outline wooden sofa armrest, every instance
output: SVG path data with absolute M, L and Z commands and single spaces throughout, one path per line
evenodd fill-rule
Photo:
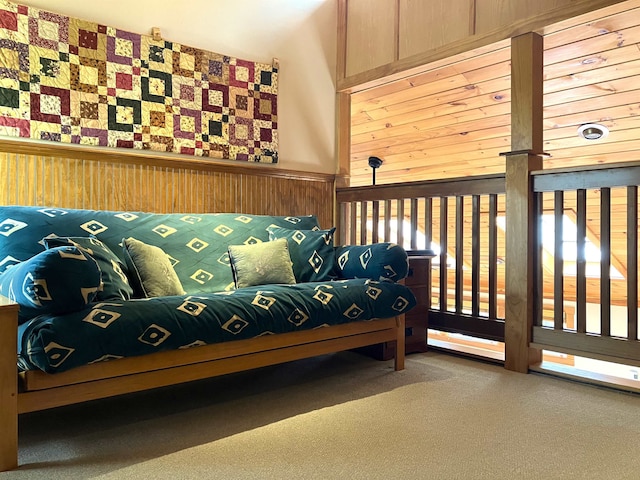
M 17 467 L 18 438 L 18 409 L 17 386 L 17 347 L 18 305 L 12 302 L 7 298 L 0 295 L 0 433 L 0 471 L 12 469 Z

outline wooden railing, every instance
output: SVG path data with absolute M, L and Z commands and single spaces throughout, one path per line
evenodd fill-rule
M 382 241 L 390 241 L 403 245 L 407 250 L 433 249 L 437 254 L 432 263 L 431 311 L 429 317 L 430 328 L 451 332 L 462 333 L 492 340 L 504 340 L 504 270 L 504 243 L 496 221 L 500 213 L 504 211 L 505 176 L 499 175 L 470 177 L 441 181 L 427 181 L 369 187 L 337 188 L 337 201 L 339 212 L 339 239 L 342 243 L 361 244 Z
M 553 219 L 553 245 L 549 246 L 542 230 L 538 243 L 541 258 L 538 264 L 536 296 L 538 303 L 543 296 L 539 293 L 552 289 L 554 312 L 552 321 L 545 321 L 539 314 L 533 328 L 533 347 L 630 364 L 640 364 L 640 343 L 638 339 L 638 186 L 640 182 L 640 163 L 626 163 L 600 168 L 542 171 L 532 173 L 532 186 L 539 212 L 543 212 Z M 567 318 L 562 309 L 567 303 L 575 305 L 575 318 Z M 567 234 L 567 227 L 574 222 L 576 235 L 571 239 Z M 571 244 L 575 244 L 575 254 L 567 253 L 574 248 Z
M 529 252 L 535 264 L 534 319 L 531 348 L 571 354 L 640 366 L 640 343 L 638 339 L 638 189 L 640 182 L 640 162 L 582 168 L 533 171 L 530 193 L 536 205 L 533 251 Z M 506 304 L 505 271 L 511 261 L 505 257 L 506 198 L 504 174 L 367 187 L 343 188 L 337 190 L 339 238 L 342 243 L 396 242 L 408 249 L 434 249 L 437 255 L 432 262 L 431 308 L 428 327 L 443 331 L 462 333 L 485 339 L 505 341 L 504 309 Z

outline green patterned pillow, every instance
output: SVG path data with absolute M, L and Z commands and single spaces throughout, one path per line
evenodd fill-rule
M 237 288 L 259 285 L 276 284 L 295 284 L 296 280 L 292 268 L 292 264 L 286 239 L 281 239 L 273 241 L 242 245 L 229 245 L 228 251 L 234 279 Z
M 408 256 L 403 247 L 394 243 L 385 242 L 366 245 L 350 245 L 338 247 L 335 254 L 337 261 L 337 272 L 340 278 L 368 278 L 378 280 L 385 279 L 397 282 L 406 277 L 408 273 Z
M 130 237 L 122 240 L 123 249 L 132 285 L 137 296 L 144 297 L 155 297 L 186 294 L 180 281 L 167 254 L 159 247 L 142 242 L 134 238 Z
M 126 273 L 126 268 L 122 261 L 102 242 L 98 239 L 94 237 L 63 237 L 52 236 L 42 239 L 47 249 L 60 246 L 75 246 L 95 259 L 102 273 L 103 290 L 98 293 L 97 300 L 102 301 L 113 299 L 118 299 L 129 300 L 133 294 L 133 290 L 129 283 Z
M 24 261 L 10 267 L 0 276 L 0 293 L 4 295 L 20 305 L 19 316 L 19 324 L 32 318 L 42 314 L 55 314 L 66 313 L 81 309 L 94 300 L 101 286 L 101 272 L 95 260 L 76 247 L 66 246 L 46 250 Z
M 324 281 L 328 280 L 334 275 L 335 253 L 333 238 L 335 227 L 328 230 L 294 230 L 272 226 L 268 228 L 270 240 L 283 238 L 287 239 L 295 276 L 298 283 Z

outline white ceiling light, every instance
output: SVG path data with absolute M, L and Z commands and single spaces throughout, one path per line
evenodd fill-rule
M 608 128 L 603 125 L 599 124 L 591 123 L 581 125 L 578 129 L 578 135 L 583 138 L 587 140 L 598 140 L 606 137 L 609 133 Z

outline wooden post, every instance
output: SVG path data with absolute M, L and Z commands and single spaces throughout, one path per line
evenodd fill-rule
M 338 14 L 337 43 L 337 53 L 336 76 L 336 81 L 344 80 L 346 76 L 347 46 L 347 36 L 348 0 L 338 0 L 338 6 L 337 4 Z
M 351 131 L 350 127 L 351 117 L 351 98 L 348 92 L 338 92 L 336 99 L 336 143 L 337 175 L 334 184 L 336 188 L 349 187 L 350 165 L 350 151 Z M 338 14 L 336 74 L 336 81 L 344 80 L 346 76 L 347 46 L 347 36 L 348 0 L 338 0 L 337 10 Z M 341 243 L 347 243 L 347 212 L 341 210 L 334 197 L 334 224 L 337 230 L 335 238 L 339 239 Z M 351 223 L 350 228 L 355 230 L 355 225 Z
M 351 152 L 351 96 L 347 93 L 339 92 L 336 97 L 336 155 L 338 162 L 337 168 L 338 170 L 335 182 L 335 188 L 349 187 Z M 343 222 L 347 220 L 341 215 L 340 208 L 334 198 L 334 213 L 335 211 L 334 224 L 337 227 L 336 238 L 342 239 L 343 244 L 346 239 L 346 226 Z M 356 228 L 352 224 L 350 228 Z
M 351 94 L 339 92 L 336 98 L 336 154 L 338 162 L 337 182 L 339 187 L 348 187 L 349 185 L 351 154 Z
M 505 359 L 505 369 L 526 373 L 530 364 L 541 362 L 541 350 L 530 349 L 535 309 L 534 305 L 535 277 L 535 239 L 537 218 L 530 178 L 531 171 L 542 169 L 543 141 L 542 129 L 543 123 L 542 107 L 543 91 L 543 38 L 534 32 L 512 38 L 511 94 L 512 98 L 511 111 L 511 152 L 506 153 L 506 214 Z
M 18 413 L 17 390 L 17 346 L 18 306 L 13 304 L 4 297 L 0 296 L 0 433 L 0 471 L 17 468 L 18 464 Z

